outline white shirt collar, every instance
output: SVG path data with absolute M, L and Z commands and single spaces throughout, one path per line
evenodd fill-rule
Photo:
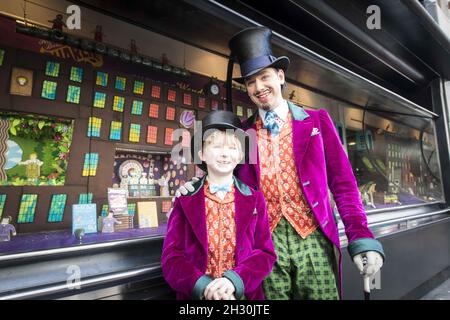
M 283 102 L 277 107 L 273 110 L 276 114 L 282 121 L 286 121 L 288 113 L 289 113 L 289 107 L 287 101 L 288 100 L 283 99 Z M 259 108 L 258 112 L 261 119 L 264 122 L 267 111 L 260 109 Z

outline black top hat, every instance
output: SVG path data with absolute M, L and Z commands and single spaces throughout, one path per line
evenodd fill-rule
M 222 110 L 218 111 L 214 111 L 208 114 L 202 121 L 202 130 L 198 132 L 192 137 L 191 142 L 191 153 L 192 159 L 196 159 L 198 150 L 195 150 L 195 142 L 197 138 L 202 143 L 198 147 L 203 146 L 204 133 L 210 129 L 215 129 L 224 130 L 228 129 L 239 130 L 242 134 L 246 134 L 242 128 L 240 119 L 231 111 L 225 111 Z M 202 164 L 197 164 L 198 167 L 204 171 L 207 171 L 207 167 L 205 162 L 200 163 Z M 242 146 L 242 150 L 244 150 L 244 146 Z
M 279 68 L 286 72 L 289 65 L 289 58 L 285 56 L 277 57 L 273 56 L 270 40 L 272 35 L 272 31 L 265 27 L 251 27 L 243 30 L 234 35 L 229 42 L 229 47 L 231 51 L 231 57 L 236 60 L 240 64 L 241 72 L 241 77 L 232 79 L 243 84 L 245 78 L 257 73 L 261 70 L 270 67 Z

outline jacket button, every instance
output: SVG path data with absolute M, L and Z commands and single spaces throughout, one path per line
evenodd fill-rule
M 303 186 L 306 186 L 310 184 L 310 181 L 307 181 L 303 183 Z

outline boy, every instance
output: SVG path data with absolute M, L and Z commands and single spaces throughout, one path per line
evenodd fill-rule
M 265 299 L 261 284 L 263 279 L 269 274 L 276 259 L 269 229 L 267 211 L 262 193 L 253 190 L 232 175 L 234 170 L 243 157 L 243 148 L 236 134 L 241 132 L 239 119 L 230 111 L 215 111 L 203 119 L 203 129 L 200 133 L 204 139 L 203 146 L 197 153 L 202 163 L 198 166 L 208 173 L 194 184 L 194 191 L 185 196 L 177 198 L 169 220 L 161 258 L 163 274 L 170 286 L 177 291 L 177 299 L 231 300 L 244 298 L 251 299 Z M 195 136 L 191 142 L 194 145 Z

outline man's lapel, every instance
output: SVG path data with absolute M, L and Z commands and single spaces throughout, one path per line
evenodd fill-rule
M 313 122 L 312 118 L 308 115 L 304 109 L 297 106 L 289 102 L 288 103 L 289 107 L 292 114 L 292 138 L 294 157 L 295 163 L 298 169 L 300 169 L 300 165 L 308 147 L 309 142 L 311 137 L 311 133 L 313 128 Z

